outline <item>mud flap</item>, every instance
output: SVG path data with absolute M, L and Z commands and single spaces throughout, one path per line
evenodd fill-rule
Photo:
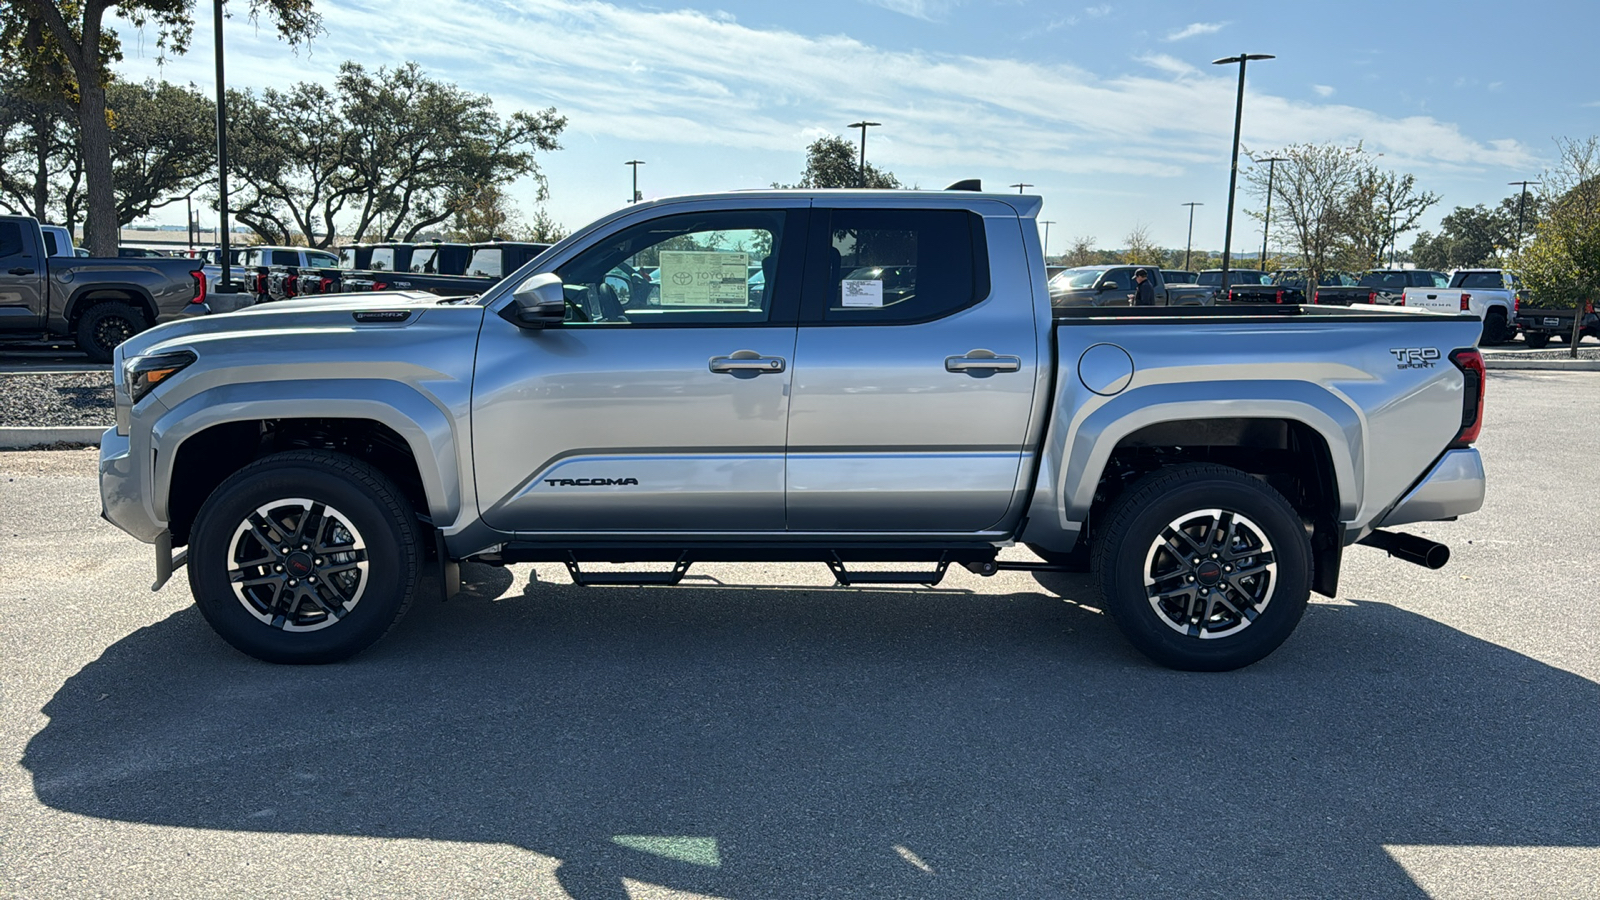
M 460 565 L 458 561 L 450 558 L 442 533 L 438 529 L 433 529 L 436 559 L 439 565 L 439 572 L 441 583 L 442 600 L 448 601 L 461 591 Z
M 151 588 L 152 592 L 160 590 L 171 577 L 175 570 L 185 565 L 188 551 L 187 547 L 174 554 L 172 550 L 172 537 L 170 531 L 163 530 L 158 536 L 155 542 L 156 564 L 156 578 Z

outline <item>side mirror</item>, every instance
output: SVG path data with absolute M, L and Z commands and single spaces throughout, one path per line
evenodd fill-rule
M 1096 285 L 1095 290 L 1098 292 L 1102 292 L 1113 289 L 1116 285 L 1114 283 L 1107 281 L 1102 281 Z
M 512 296 L 513 303 L 505 309 L 507 318 L 519 327 L 530 329 L 540 329 L 559 326 L 563 323 L 566 313 L 565 289 L 561 278 L 551 272 L 531 276 L 515 289 Z

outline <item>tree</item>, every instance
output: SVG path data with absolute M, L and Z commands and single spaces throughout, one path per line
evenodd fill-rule
M 1557 165 L 1543 174 L 1541 190 L 1547 213 L 1539 224 L 1534 239 L 1517 260 L 1520 271 L 1539 303 L 1578 309 L 1569 338 L 1570 354 L 1576 358 L 1582 318 L 1581 309 L 1600 295 L 1600 136 L 1579 140 L 1558 138 L 1559 158 Z
M 1129 264 L 1159 265 L 1164 252 L 1151 240 L 1149 226 L 1143 223 L 1136 223 L 1125 238 L 1126 248 L 1122 254 L 1122 262 Z
M 42 221 L 54 221 L 52 197 L 62 196 L 80 178 L 75 179 L 76 131 L 70 125 L 71 107 L 55 88 L 27 77 L 26 73 L 8 66 L 0 75 L 0 205 L 12 214 L 30 215 Z
M 230 159 L 240 182 L 237 218 L 270 242 L 284 240 L 290 234 L 304 234 L 313 246 L 326 246 L 341 227 L 358 240 L 408 240 L 449 221 L 485 200 L 486 186 L 499 187 L 525 175 L 534 178 L 541 201 L 548 193 L 534 154 L 559 148 L 557 137 L 567 121 L 552 108 L 535 113 L 517 112 L 502 120 L 487 97 L 429 77 L 415 64 L 369 72 L 353 62 L 344 63 L 333 89 L 301 82 L 282 93 L 268 88 L 259 99 L 249 91 L 230 95 Z
M 514 231 L 521 231 L 520 215 L 512 205 L 510 199 L 503 189 L 497 184 L 486 184 L 473 193 L 467 201 L 458 207 L 452 217 L 447 234 L 450 240 L 473 242 L 507 239 Z
M 1472 207 L 1457 207 L 1442 220 L 1439 233 L 1419 232 L 1412 249 L 1413 258 L 1419 267 L 1447 271 L 1454 268 L 1492 266 L 1500 262 L 1500 254 L 1514 246 L 1517 221 L 1516 211 L 1518 197 L 1504 199 L 1495 209 L 1479 204 Z M 1536 222 L 1538 217 L 1538 202 L 1530 202 L 1528 222 Z
M 114 125 L 111 134 L 117 222 L 122 226 L 149 214 L 153 210 L 177 201 L 215 177 L 215 104 L 195 87 L 149 80 L 141 84 L 113 82 L 107 92 L 107 103 Z
M 111 140 L 106 91 L 112 79 L 110 65 L 121 57 L 116 35 L 103 27 L 104 14 L 113 7 L 137 26 L 155 24 L 159 50 L 186 53 L 194 25 L 192 0 L 13 0 L 0 11 L 0 31 L 6 36 L 4 62 L 36 75 L 53 78 L 63 97 L 69 98 L 76 111 L 87 198 L 88 217 L 85 227 L 85 244 L 97 255 L 115 255 L 118 243 Z M 280 36 L 294 45 L 310 39 L 320 30 L 320 18 L 312 11 L 311 0 L 250 0 L 249 9 L 252 20 L 265 11 L 274 22 Z M 54 59 L 63 59 L 65 64 L 52 69 Z
M 810 189 L 825 188 L 854 188 L 862 186 L 862 170 L 856 146 L 840 136 L 826 136 L 818 139 L 808 146 L 806 166 L 797 187 Z M 865 166 L 865 187 L 871 188 L 894 189 L 902 187 L 894 173 L 879 169 L 869 162 Z
M 1440 200 L 1437 194 L 1416 191 L 1414 176 L 1381 170 L 1369 164 L 1359 173 L 1338 214 L 1339 245 L 1335 260 L 1341 268 L 1353 271 L 1382 267 L 1385 247 L 1393 249 L 1397 235 L 1414 230 L 1420 217 Z
M 1073 238 L 1070 242 L 1068 251 L 1063 256 L 1063 263 L 1068 266 L 1079 266 L 1095 264 L 1099 258 L 1099 254 L 1095 247 L 1097 240 L 1093 235 L 1084 235 Z
M 1341 147 L 1331 144 L 1298 144 L 1274 151 L 1270 155 L 1282 158 L 1272 175 L 1273 224 L 1279 243 L 1292 245 L 1301 256 L 1309 285 L 1315 285 L 1329 266 L 1344 234 L 1343 221 L 1351 194 L 1368 168 L 1362 147 Z M 1269 171 L 1258 165 L 1247 171 L 1248 191 L 1263 200 L 1267 195 Z
M 521 234 L 523 240 L 540 243 L 555 243 L 567 237 L 571 232 L 554 219 L 544 208 L 540 207 L 536 212 Z

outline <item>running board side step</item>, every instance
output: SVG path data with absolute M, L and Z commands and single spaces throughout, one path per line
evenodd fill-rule
M 935 567 L 931 572 L 885 571 L 848 571 L 844 562 L 836 556 L 826 563 L 840 586 L 848 586 L 872 584 L 918 584 L 926 586 L 935 586 L 941 582 L 948 568 L 950 560 L 942 555 Z
M 679 584 L 694 562 L 684 556 L 675 561 L 671 570 L 663 572 L 609 572 L 599 573 L 583 571 L 575 555 L 570 554 L 564 561 L 574 585 L 582 586 L 644 586 L 649 585 L 672 586 Z

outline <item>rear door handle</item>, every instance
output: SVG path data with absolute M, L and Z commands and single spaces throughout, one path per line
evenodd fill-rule
M 712 373 L 745 374 L 757 375 L 765 373 L 780 373 L 786 369 L 786 360 L 779 357 L 768 357 L 751 350 L 739 350 L 729 356 L 714 357 L 709 360 L 708 367 Z
M 1012 372 L 1019 371 L 1021 367 L 1021 358 L 1016 356 L 998 356 L 987 350 L 974 350 L 963 356 L 953 356 L 945 358 L 945 367 L 948 372 L 962 373 L 985 374 L 997 372 Z
M 35 270 L 31 268 L 23 267 L 18 266 L 8 270 L 8 274 L 16 276 L 30 275 L 34 274 Z

